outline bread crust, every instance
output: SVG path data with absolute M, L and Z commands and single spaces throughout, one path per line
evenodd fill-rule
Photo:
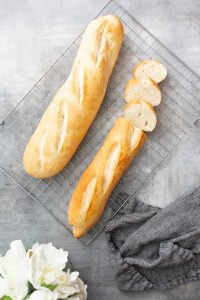
M 37 128 L 33 134 L 24 152 L 23 161 L 24 168 L 27 173 L 37 178 L 46 178 L 57 174 L 63 169 L 72 157 L 95 117 L 104 97 L 108 82 L 120 50 L 123 38 L 123 28 L 119 19 L 115 16 L 109 15 L 97 18 L 90 23 L 83 34 L 82 40 L 69 77 L 53 98 L 52 101 L 45 112 Z
M 68 209 L 68 222 L 73 228 L 73 233 L 74 237 L 79 238 L 83 235 L 98 222 L 103 213 L 105 206 L 112 191 L 122 176 L 132 160 L 144 143 L 146 136 L 142 130 L 134 128 L 132 122 L 124 118 L 118 118 L 108 134 L 106 139 L 102 146 L 90 164 L 86 169 L 82 175 L 79 182 L 74 191 Z M 114 173 L 110 182 L 106 190 L 103 190 L 105 177 L 105 169 L 108 164 L 108 161 L 111 156 L 111 153 L 116 145 L 120 148 L 120 153 L 115 166 L 113 169 Z M 83 195 L 92 179 L 96 179 L 96 183 L 94 191 L 92 195 L 90 205 L 86 213 L 84 220 L 80 221 L 82 219 L 81 212 L 84 205 L 83 200 L 84 199 Z M 131 143 L 131 139 L 134 135 L 133 146 Z

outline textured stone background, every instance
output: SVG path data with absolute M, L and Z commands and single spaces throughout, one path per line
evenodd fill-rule
M 0 0 L 0 120 L 16 104 L 37 81 L 73 40 L 77 35 L 108 1 L 106 0 L 97 1 L 91 0 L 48 0 L 44 1 L 36 0 Z M 56 246 L 66 248 L 70 253 L 71 261 L 76 269 L 80 270 L 81 277 L 88 283 L 89 300 L 119 299 L 178 300 L 196 300 L 200 298 L 200 286 L 199 282 L 190 283 L 165 292 L 149 292 L 125 294 L 120 293 L 116 286 L 112 270 L 109 265 L 109 258 L 104 233 L 102 233 L 90 247 L 84 247 L 76 240 L 44 210 L 35 203 L 4 175 L 0 173 L 0 252 L 4 253 L 10 242 L 15 239 L 22 239 L 27 247 L 36 242 L 47 242 L 52 241 Z M 200 76 L 200 5 L 199 0 L 133 0 L 121 0 L 120 2 L 137 19 L 193 69 Z M 166 205 L 180 195 L 187 194 L 200 183 L 200 129 L 196 128 L 191 133 L 162 166 L 146 187 L 139 192 L 138 196 L 141 200 L 162 206 Z

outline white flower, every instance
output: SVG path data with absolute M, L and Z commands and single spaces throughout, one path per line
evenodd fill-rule
M 48 244 L 43 244 L 41 245 L 37 244 L 33 245 L 32 249 L 29 250 L 27 254 L 30 258 L 30 265 L 29 280 L 32 284 L 35 289 L 46 290 L 46 285 L 54 285 L 57 283 L 58 279 L 68 260 L 68 252 L 62 249 L 58 249 L 53 246 L 51 242 Z
M 79 277 L 78 278 L 79 274 L 78 272 L 72 272 L 71 274 L 69 269 L 67 272 L 68 273 L 62 272 L 62 273 L 58 279 L 57 284 L 58 282 L 58 285 L 55 290 L 55 292 L 57 292 L 59 300 L 60 299 L 66 299 L 70 296 L 70 300 L 72 299 L 77 300 L 85 300 L 87 297 L 87 293 L 86 291 L 87 287 Z
M 5 256 L 0 258 L 0 273 L 2 277 L 0 280 L 0 297 L 6 295 L 11 297 L 12 299 L 19 300 L 23 299 L 27 295 L 28 291 L 28 273 L 29 265 L 28 260 L 25 249 L 21 241 L 13 241 L 10 246 L 10 250 L 8 250 Z
M 56 300 L 60 299 L 81 300 L 85 300 L 88 296 L 86 291 L 87 287 L 79 277 L 79 273 L 67 271 L 67 273 L 63 271 L 68 260 L 68 252 L 54 247 L 51 243 L 42 245 L 36 244 L 26 253 L 26 251 L 21 241 L 15 241 L 11 243 L 11 247 L 4 257 L 0 257 L 0 299 L 7 295 L 13 300 L 23 300 L 27 296 L 27 299 L 32 300 Z M 28 296 L 27 295 L 29 291 L 28 285 L 28 281 L 32 284 L 35 289 L 32 294 Z
M 8 295 L 9 292 L 7 280 L 2 278 L 1 276 L 0 279 L 0 300 L 3 296 Z
M 57 295 L 50 291 L 46 290 L 39 290 L 34 292 L 30 295 L 29 300 L 55 300 L 59 299 L 57 297 Z
M 71 297 L 70 296 L 70 300 L 83 300 L 87 299 L 87 284 L 86 286 L 80 278 L 77 278 L 77 283 L 79 287 L 79 293 Z

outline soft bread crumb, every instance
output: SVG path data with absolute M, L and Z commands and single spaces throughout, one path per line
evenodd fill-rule
M 134 67 L 133 71 L 133 75 L 138 78 L 140 78 L 145 77 L 143 76 L 149 77 L 157 83 L 158 83 L 162 81 L 166 78 L 167 74 L 167 70 L 165 66 L 159 62 L 155 60 L 144 60 L 146 61 L 141 61 Z
M 136 78 L 135 77 L 128 81 L 128 82 L 125 89 L 125 101 L 128 102 L 132 101 L 136 99 L 144 101 L 148 101 L 152 106 L 156 106 L 160 104 L 161 100 L 161 93 L 159 88 L 157 84 L 152 80 L 148 77 Z
M 154 130 L 156 125 L 157 121 L 156 115 L 153 108 L 150 104 L 145 101 L 139 100 L 134 100 L 127 104 L 124 111 L 124 116 L 130 120 L 134 125 L 135 126 L 147 132 L 150 132 Z

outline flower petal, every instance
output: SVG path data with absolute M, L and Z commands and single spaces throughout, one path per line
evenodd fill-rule
M 50 291 L 47 291 L 40 290 L 33 292 L 30 296 L 29 300 L 57 300 L 58 298 L 57 299 L 57 294 Z
M 18 300 L 22 299 L 27 295 L 28 291 L 28 275 L 29 263 L 26 255 L 26 251 L 21 241 L 15 241 L 11 243 L 10 248 L 7 252 L 5 256 L 0 257 L 0 273 L 2 277 L 0 284 L 4 286 L 4 294 L 11 297 L 13 299 Z M 2 289 L 3 291 L 3 286 Z

